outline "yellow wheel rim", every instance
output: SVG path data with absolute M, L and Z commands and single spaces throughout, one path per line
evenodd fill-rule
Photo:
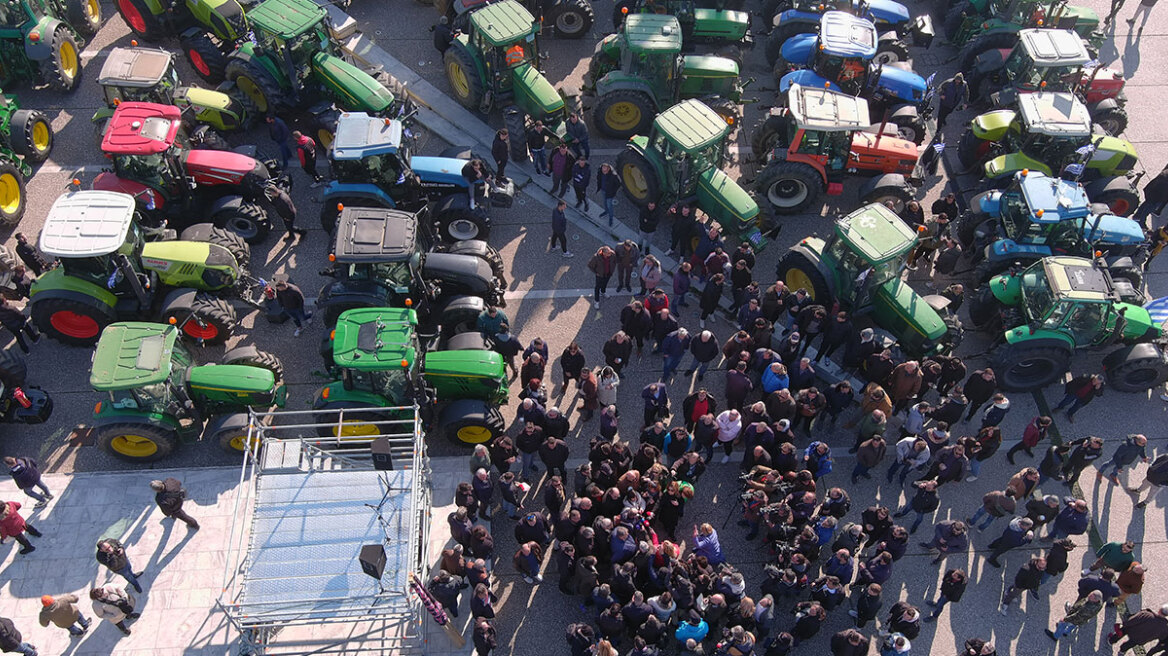
M 318 136 L 317 141 L 321 147 L 327 150 L 331 145 L 333 141 L 333 133 L 324 128 L 320 128 L 317 132 Z
M 85 5 L 85 10 L 87 18 L 92 22 L 98 22 L 100 19 L 100 8 L 98 0 L 88 0 Z
M 266 97 L 254 80 L 246 76 L 239 76 L 236 81 L 238 87 L 256 106 L 259 112 L 268 112 L 268 107 Z
M 632 164 L 626 164 L 623 168 L 621 173 L 626 193 L 637 199 L 644 199 L 648 194 L 648 185 L 644 175 L 640 168 Z
M 789 289 L 794 290 L 805 289 L 810 299 L 815 300 L 815 290 L 810 278 L 803 270 L 796 268 L 792 268 L 787 271 L 784 282 Z
M 233 437 L 230 442 L 231 448 L 237 451 L 242 452 L 248 451 L 252 445 L 253 445 L 258 441 L 254 438 L 248 441 L 247 435 L 241 434 Z
M 32 128 L 32 142 L 35 149 L 39 152 L 44 152 L 50 147 L 50 133 L 49 126 L 44 121 L 37 121 Z
M 485 426 L 465 426 L 459 429 L 456 434 L 459 440 L 464 443 L 475 444 L 484 443 L 490 440 L 492 436 L 492 431 Z
M 128 434 L 126 435 L 117 435 L 111 442 L 111 448 L 118 453 L 131 457 L 141 458 L 153 455 L 158 451 L 158 446 L 153 440 L 147 437 L 138 435 Z
M 12 173 L 4 173 L 0 175 L 0 210 L 9 215 L 15 214 L 19 209 L 21 201 L 21 191 L 18 179 Z
M 607 125 L 615 131 L 629 131 L 635 129 L 640 123 L 642 119 L 642 114 L 640 108 L 634 103 L 626 101 L 623 101 L 614 103 L 607 108 L 604 115 L 604 120 Z
M 466 72 L 460 64 L 456 61 L 452 61 L 447 64 L 448 78 L 452 88 L 457 96 L 464 99 L 469 97 L 470 93 L 470 84 Z
M 332 429 L 333 435 L 341 437 L 359 437 L 372 436 L 380 434 L 380 430 L 376 424 L 371 423 L 360 420 L 346 420 L 340 428 L 339 436 L 336 426 Z
M 61 43 L 59 50 L 60 65 L 63 73 L 71 78 L 75 78 L 78 72 L 78 59 L 76 50 L 73 43 L 66 41 Z

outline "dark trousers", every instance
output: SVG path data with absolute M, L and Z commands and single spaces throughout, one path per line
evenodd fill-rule
M 302 149 L 301 152 L 303 158 L 302 167 L 303 171 L 316 181 L 319 181 L 323 178 L 316 172 L 316 155 L 315 151 L 310 153 L 307 149 Z
M 553 250 L 558 242 L 561 246 L 563 252 L 567 253 L 568 251 L 566 233 L 560 232 L 553 232 L 548 248 Z
M 971 420 L 974 415 L 989 399 L 988 397 L 983 399 L 969 399 L 968 411 L 964 420 L 967 421 Z
M 562 199 L 570 184 L 570 178 L 562 177 L 560 178 L 554 178 L 553 187 L 550 193 Z
M 665 410 L 654 406 L 646 406 L 643 415 L 644 421 L 643 426 L 648 426 L 652 424 L 660 417 L 665 417 Z
M 546 174 L 548 170 L 544 148 L 539 148 L 537 149 L 530 149 L 533 165 L 537 173 L 542 174 Z
M 948 115 L 956 109 L 956 105 L 951 105 L 944 103 L 940 103 L 938 108 L 937 125 L 938 130 L 943 126 Z
M 509 160 L 501 160 L 495 159 L 496 171 L 496 178 L 500 180 L 505 179 L 505 170 Z
M 191 528 L 199 528 L 198 522 L 181 508 L 167 516 L 171 518 L 186 523 Z
M 39 341 L 40 337 L 40 333 L 32 323 L 26 318 L 20 326 L 4 325 L 13 335 L 20 349 L 26 354 L 30 354 L 30 349 L 29 345 L 24 338 L 26 336 L 34 342 Z
M 606 294 L 609 282 L 612 276 L 611 274 L 603 276 L 596 276 L 595 281 L 594 300 L 599 301 L 602 295 Z
M 576 207 L 579 208 L 582 204 L 584 211 L 588 211 L 590 208 L 587 197 L 587 187 L 579 187 L 573 186 L 576 202 Z

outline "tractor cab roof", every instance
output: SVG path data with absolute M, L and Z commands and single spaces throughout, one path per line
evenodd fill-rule
M 1058 299 L 1093 302 L 1111 302 L 1113 298 L 1113 290 L 1110 277 L 1090 259 L 1066 256 L 1047 257 L 1041 262 L 1052 290 Z
M 793 84 L 788 90 L 788 106 L 799 128 L 826 131 L 852 131 L 862 129 L 870 124 L 868 103 L 865 99 L 848 95 L 828 89 Z
M 725 121 L 704 103 L 695 99 L 688 99 L 671 107 L 658 115 L 654 120 L 654 128 L 672 141 L 683 151 L 688 152 L 696 151 L 722 139 L 729 129 Z
M 412 213 L 395 209 L 351 206 L 343 209 L 339 215 L 333 254 L 339 263 L 377 263 L 405 261 L 410 259 L 416 248 L 417 219 Z
M 164 152 L 176 141 L 181 125 L 181 111 L 177 106 L 153 103 L 133 102 L 123 102 L 117 106 L 104 135 L 101 146 L 102 151 L 111 155 L 150 155 Z
M 1083 65 L 1089 62 L 1091 58 L 1083 43 L 1082 37 L 1070 30 L 1046 29 L 1024 29 L 1019 32 L 1019 44 L 1038 67 L 1070 66 Z
M 836 221 L 835 231 L 839 238 L 853 251 L 874 265 L 898 258 L 916 244 L 916 236 L 911 229 L 897 214 L 881 203 L 871 203 L 856 210 Z
M 1063 92 L 1039 92 L 1033 93 L 1019 94 L 1017 101 L 1023 121 L 1028 131 L 1032 133 L 1061 138 L 1089 137 L 1092 133 L 1092 122 L 1087 107 L 1072 94 Z
M 1040 172 L 1019 171 L 1015 176 L 1022 194 L 1031 213 L 1031 220 L 1037 223 L 1056 223 L 1066 220 L 1081 218 L 1090 215 L 1090 202 L 1082 185 L 1058 178 L 1046 176 Z
M 339 117 L 332 146 L 332 155 L 335 160 L 360 160 L 373 155 L 396 153 L 401 144 L 403 132 L 403 127 L 400 121 L 370 116 L 362 112 L 345 112 Z
M 133 389 L 165 382 L 171 373 L 172 354 L 178 337 L 178 329 L 175 325 L 141 322 L 120 322 L 109 325 L 103 330 L 92 359 L 90 383 L 96 391 L 108 391 Z
M 268 0 L 246 11 L 247 20 L 256 29 L 272 34 L 281 39 L 290 39 L 310 30 L 323 20 L 326 15 L 324 8 L 309 0 Z
M 39 246 L 41 251 L 50 256 L 61 258 L 78 258 L 103 256 L 117 251 L 125 244 L 127 235 L 133 222 L 135 210 L 135 199 L 132 195 L 111 191 L 84 190 L 67 192 L 55 201 L 46 218 L 41 233 Z
M 876 55 L 878 35 L 874 25 L 871 21 L 840 11 L 828 11 L 823 14 L 820 23 L 819 45 L 830 55 L 842 57 L 856 57 L 869 60 Z
M 135 47 L 131 48 L 118 47 L 109 52 L 98 78 L 98 83 L 104 86 L 113 86 L 143 88 L 151 88 L 161 82 L 173 65 L 173 54 L 160 49 Z
M 471 13 L 471 22 L 476 32 L 482 35 L 487 44 L 493 47 L 509 45 L 527 37 L 537 29 L 534 16 L 522 5 L 514 0 L 504 0 L 490 4 Z
M 410 368 L 417 356 L 414 336 L 417 324 L 417 315 L 413 309 L 376 307 L 354 309 L 343 312 L 338 318 L 333 335 L 333 359 L 336 366 L 363 371 L 383 371 L 395 368 Z
M 681 27 L 677 18 L 671 15 L 634 13 L 626 16 L 623 28 L 624 37 L 629 47 L 633 50 L 643 52 L 670 53 L 680 53 L 683 44 Z

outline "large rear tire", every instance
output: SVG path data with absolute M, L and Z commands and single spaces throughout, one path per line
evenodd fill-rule
M 233 455 L 240 455 L 250 450 L 255 444 L 257 437 L 249 434 L 249 425 L 244 425 L 222 429 L 216 432 L 210 441 L 217 443 L 224 452 Z
M 489 233 L 489 225 L 486 218 L 481 209 L 472 210 L 468 207 L 462 206 L 460 207 L 452 207 L 438 214 L 438 222 L 440 235 L 443 240 L 450 242 L 478 239 L 486 239 Z
M 313 418 L 315 422 L 322 425 L 317 427 L 317 432 L 321 437 L 339 439 L 343 441 L 347 438 L 355 443 L 364 444 L 372 437 L 391 433 L 395 426 L 389 422 L 393 419 L 386 413 L 377 411 L 377 406 L 371 404 L 354 401 L 346 401 L 337 403 L 329 403 L 315 410 L 326 411 L 345 410 L 343 421 L 332 412 L 320 414 Z
M 999 387 L 1006 391 L 1033 391 L 1047 386 L 1061 379 L 1069 368 L 1072 355 L 1067 349 L 1051 346 L 1030 345 L 1025 342 L 1012 345 L 1008 345 L 996 350 L 993 362 L 993 368 L 997 375 Z
M 1112 136 L 1117 136 L 1125 131 L 1128 124 L 1129 118 L 1125 108 L 1116 106 L 1105 109 L 1092 116 L 1093 122 Z
M 182 39 L 181 45 L 188 61 L 199 76 L 209 83 L 216 85 L 224 81 L 228 62 L 227 58 L 217 44 L 206 33 L 198 33 Z
M 23 386 L 27 379 L 27 363 L 23 356 L 19 354 L 14 350 L 5 349 L 0 352 L 0 381 L 8 388 Z
M 456 43 L 447 49 L 443 56 L 446 75 L 448 83 L 455 98 L 464 107 L 473 111 L 479 111 L 485 91 L 484 84 L 477 72 L 470 55 L 465 48 Z
M 113 456 L 126 462 L 141 463 L 153 462 L 166 457 L 178 447 L 179 441 L 176 432 L 153 424 L 137 423 L 119 423 L 100 426 L 96 430 L 96 442 L 99 448 Z
M 1156 346 L 1140 344 L 1133 347 L 1125 347 L 1116 353 L 1128 351 L 1124 361 L 1110 367 L 1105 367 L 1109 385 L 1118 392 L 1136 393 L 1161 386 L 1168 378 L 1168 369 Z M 1152 353 L 1141 357 L 1129 357 L 1136 352 L 1146 351 L 1148 346 L 1152 346 Z M 1106 360 L 1111 359 L 1111 353 Z
M 151 12 L 144 0 L 116 0 L 117 9 L 124 21 L 134 34 L 147 41 L 157 41 L 166 37 L 167 33 L 158 17 Z
M 911 114 L 909 115 L 894 116 L 889 119 L 892 124 L 896 125 L 899 138 L 912 142 L 919 146 L 923 143 L 927 135 L 928 129 L 925 120 L 917 114 Z
M 26 201 L 25 182 L 24 176 L 14 164 L 0 157 L 0 224 L 7 226 L 15 226 L 19 224 L 25 212 Z
M 739 104 L 727 98 L 713 97 L 702 98 L 702 102 L 705 104 L 723 119 L 730 128 L 727 138 L 723 143 L 729 147 L 729 145 L 741 122 L 742 112 Z
M 12 149 L 26 161 L 31 164 L 38 164 L 43 162 L 48 158 L 52 148 L 54 139 L 54 133 L 51 124 L 45 115 L 38 110 L 21 109 L 13 113 L 9 128 L 9 139 Z
M 903 186 L 899 185 L 885 185 L 874 189 L 861 198 L 861 202 L 865 204 L 872 203 L 877 203 L 886 204 L 891 201 L 893 211 L 899 213 L 909 201 L 913 200 L 913 195 L 911 191 Z
M 511 160 L 515 162 L 524 162 L 528 160 L 526 113 L 516 106 L 510 106 L 503 109 L 504 125 L 508 132 L 508 140 Z
M 909 48 L 904 42 L 898 39 L 887 39 L 879 41 L 876 53 L 871 62 L 875 64 L 885 65 L 908 61 L 909 57 Z
M 808 165 L 796 162 L 776 161 L 768 165 L 758 176 L 755 181 L 755 188 L 761 197 L 766 199 L 772 206 L 775 214 L 796 214 L 808 212 L 821 203 L 820 198 L 823 192 L 822 177 Z
M 460 399 L 451 403 L 443 410 L 439 423 L 449 441 L 466 446 L 489 443 L 505 431 L 505 423 L 497 408 L 483 401 L 475 399 Z
M 562 0 L 557 7 L 553 8 L 553 15 L 549 18 L 553 25 L 555 34 L 558 38 L 571 39 L 580 39 L 587 35 L 595 22 L 595 12 L 589 0 Z
M 234 82 L 241 93 L 247 97 L 261 115 L 269 113 L 279 113 L 289 109 L 287 94 L 283 94 L 279 85 L 266 70 L 257 64 L 239 59 L 231 59 L 226 66 L 226 78 Z
M 31 317 L 33 322 L 41 332 L 49 337 L 65 344 L 77 346 L 92 346 L 97 342 L 103 329 L 117 319 L 113 308 L 95 303 L 91 304 L 65 298 L 52 298 L 32 301 Z
M 787 132 L 790 119 L 784 115 L 769 115 L 754 127 L 750 136 L 752 153 L 756 161 L 763 161 L 774 147 L 787 145 Z
M 601 97 L 593 110 L 593 117 L 598 131 L 607 136 L 619 139 L 626 139 L 638 134 L 646 134 L 656 114 L 656 106 L 652 99 L 644 93 L 626 89 L 609 92 Z
M 85 39 L 90 40 L 98 31 L 102 24 L 102 14 L 99 0 L 66 0 L 65 6 L 67 22 Z
M 53 32 L 51 42 L 51 54 L 45 71 L 46 81 L 51 87 L 61 91 L 71 91 L 76 88 L 80 80 L 81 69 L 80 50 L 76 41 L 69 29 L 64 24 L 59 24 Z
M 257 204 L 249 203 L 243 203 L 238 208 L 233 207 L 224 209 L 212 215 L 211 220 L 217 227 L 233 233 L 249 244 L 260 244 L 266 239 L 270 232 L 272 227 L 271 221 L 263 208 Z
M 763 33 L 769 33 L 774 27 L 774 20 L 776 16 L 790 8 L 791 4 L 790 0 L 764 0 L 760 16 L 764 24 Z
M 205 223 L 188 226 L 179 236 L 179 241 L 196 241 L 216 244 L 230 251 L 240 268 L 247 269 L 250 264 L 250 248 L 246 241 L 238 234 L 227 229 Z
M 661 196 L 660 182 L 656 172 L 645 157 L 638 152 L 625 147 L 617 157 L 617 172 L 620 176 L 625 193 L 636 206 L 643 207 L 651 201 L 658 201 Z
M 781 258 L 777 268 L 778 279 L 783 281 L 788 288 L 793 291 L 803 288 L 816 303 L 830 308 L 833 302 L 833 294 L 826 278 L 816 265 L 804 255 L 795 251 L 788 251 Z
M 1112 178 L 1095 181 L 1087 186 L 1087 192 L 1092 203 L 1105 203 L 1111 212 L 1118 216 L 1129 216 L 1134 213 L 1141 201 L 1138 193 L 1127 178 L 1123 176 L 1117 176 Z

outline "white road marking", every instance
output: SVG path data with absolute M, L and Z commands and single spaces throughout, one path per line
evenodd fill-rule
M 586 289 L 562 289 L 540 290 L 524 290 L 510 291 L 505 293 L 504 298 L 508 300 L 543 299 L 574 298 L 585 298 L 590 302 L 594 290 L 590 288 Z

